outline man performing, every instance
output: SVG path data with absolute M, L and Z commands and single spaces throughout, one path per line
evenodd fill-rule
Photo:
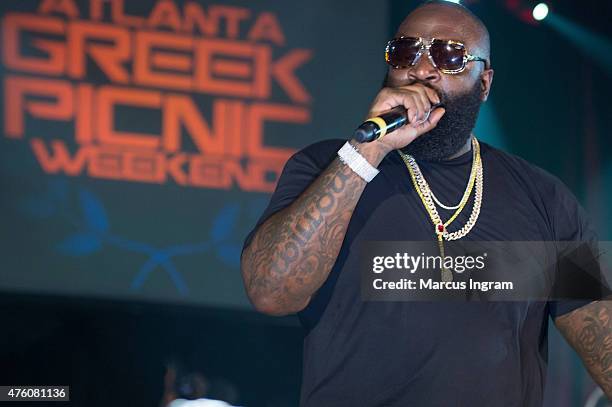
M 426 241 L 464 239 L 479 241 L 591 241 L 595 238 L 575 198 L 557 179 L 521 159 L 479 142 L 472 134 L 481 103 L 487 100 L 493 79 L 488 31 L 481 21 L 464 7 L 449 2 L 429 2 L 414 10 L 402 23 L 394 39 L 387 45 L 386 60 L 390 64 L 384 87 L 373 101 L 368 118 L 398 106 L 406 107 L 409 124 L 370 143 L 340 140 L 321 141 L 300 151 L 288 161 L 268 208 L 245 243 L 241 263 L 246 292 L 258 311 L 272 315 L 298 314 L 305 330 L 301 405 L 317 407 L 394 406 L 542 406 L 546 374 L 548 315 L 582 358 L 588 370 L 609 398 L 612 394 L 612 307 L 610 301 L 430 302 L 375 302 L 361 300 L 358 243 L 369 241 Z M 446 222 L 459 212 L 451 223 Z

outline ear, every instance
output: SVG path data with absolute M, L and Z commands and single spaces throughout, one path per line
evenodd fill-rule
M 481 92 L 481 99 L 484 103 L 487 100 L 491 89 L 494 73 L 494 69 L 486 69 L 480 74 Z

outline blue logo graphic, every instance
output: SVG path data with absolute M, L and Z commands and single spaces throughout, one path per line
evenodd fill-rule
M 86 256 L 100 251 L 105 247 L 112 247 L 135 253 L 144 254 L 147 258 L 132 280 L 130 289 L 137 291 L 141 289 L 149 277 L 155 270 L 160 269 L 166 272 L 180 295 L 187 295 L 189 291 L 183 276 L 174 264 L 173 259 L 180 256 L 209 252 L 214 255 L 225 265 L 232 268 L 239 268 L 241 242 L 236 242 L 236 237 L 243 238 L 237 227 L 242 208 L 238 203 L 231 203 L 222 208 L 213 219 L 207 240 L 194 243 L 174 245 L 161 248 L 112 233 L 111 224 L 104 206 L 98 197 L 86 188 L 79 187 L 76 192 L 76 196 L 80 210 L 78 216 L 66 210 L 66 203 L 69 196 L 69 188 L 66 180 L 58 177 L 50 179 L 44 192 L 22 202 L 21 207 L 29 216 L 39 219 L 43 219 L 58 216 L 66 219 L 76 231 L 59 242 L 56 246 L 57 251 L 65 255 L 75 257 Z M 257 200 L 251 207 L 250 218 L 261 212 L 263 201 Z

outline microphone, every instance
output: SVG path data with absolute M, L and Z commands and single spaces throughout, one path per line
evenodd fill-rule
M 357 142 L 371 142 L 385 135 L 394 131 L 408 123 L 407 112 L 404 106 L 398 106 L 383 113 L 378 116 L 370 118 L 360 125 L 354 132 L 353 137 Z M 432 110 L 442 105 L 438 104 L 431 107 L 431 108 L 427 113 L 425 118 L 416 124 L 421 124 L 427 120 Z

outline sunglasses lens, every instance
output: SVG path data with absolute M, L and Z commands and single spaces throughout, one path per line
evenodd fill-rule
M 385 54 L 385 58 L 388 64 L 395 67 L 403 67 L 403 68 L 411 66 L 415 59 L 421 47 L 420 42 L 418 38 L 400 38 L 389 41 Z
M 466 53 L 466 50 L 464 46 L 460 44 L 455 44 L 442 41 L 435 41 L 431 44 L 430 53 L 432 58 L 439 69 L 453 71 L 462 69 L 464 65 L 464 57 Z

